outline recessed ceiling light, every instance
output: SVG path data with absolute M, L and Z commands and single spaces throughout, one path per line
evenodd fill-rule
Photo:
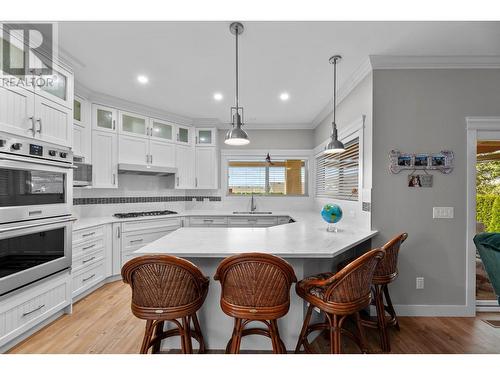
M 143 75 L 138 75 L 137 78 L 138 82 L 142 84 L 145 84 L 149 82 L 149 78 L 147 76 Z
M 215 92 L 213 96 L 214 100 L 219 101 L 221 101 L 223 99 L 223 95 L 221 93 L 217 92 L 216 94 Z
M 290 97 L 288 93 L 286 92 L 284 92 L 280 94 L 280 99 L 283 101 L 287 101 L 289 98 Z

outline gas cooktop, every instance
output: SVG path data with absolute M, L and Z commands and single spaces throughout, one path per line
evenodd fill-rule
M 168 215 L 177 214 L 177 212 L 168 210 L 164 210 L 160 211 L 155 211 L 137 212 L 121 213 L 117 213 L 113 215 L 114 217 L 122 219 L 127 218 L 131 218 L 147 216 L 157 216 Z

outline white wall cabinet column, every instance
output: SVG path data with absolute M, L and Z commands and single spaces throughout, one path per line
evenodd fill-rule
M 93 166 L 92 170 L 93 178 L 93 188 L 118 188 L 118 174 L 117 166 L 118 146 L 117 135 L 107 131 L 100 131 L 92 130 L 92 154 Z
M 195 147 L 195 166 L 196 164 L 195 188 L 200 189 L 218 189 L 218 172 L 217 151 L 216 147 Z
M 175 189 L 191 189 L 195 188 L 195 150 L 193 146 L 189 146 L 177 144 L 176 147 L 176 165 L 178 169 L 178 173 L 176 174 Z

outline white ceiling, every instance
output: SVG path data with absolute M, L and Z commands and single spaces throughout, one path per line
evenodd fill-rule
M 496 22 L 244 22 L 245 31 L 240 38 L 240 104 L 244 107 L 247 122 L 257 124 L 310 124 L 332 98 L 332 69 L 327 59 L 333 54 L 340 54 L 344 57 L 338 69 L 340 85 L 372 55 L 500 55 L 500 23 Z M 230 22 L 62 22 L 59 27 L 59 42 L 63 51 L 82 64 L 74 66 L 76 80 L 91 90 L 191 118 L 216 118 L 223 122 L 229 122 L 229 108 L 234 102 L 234 37 L 228 30 Z M 150 80 L 149 84 L 141 85 L 135 80 L 138 74 L 146 74 Z M 284 91 L 290 92 L 290 101 L 281 102 L 278 95 Z M 217 102 L 212 99 L 215 91 L 223 93 L 224 100 Z

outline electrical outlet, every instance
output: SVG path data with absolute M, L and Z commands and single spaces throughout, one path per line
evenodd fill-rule
M 454 207 L 433 207 L 433 217 L 434 219 L 441 218 L 450 219 L 454 217 Z
M 424 289 L 424 277 L 417 277 L 416 280 L 416 289 Z

